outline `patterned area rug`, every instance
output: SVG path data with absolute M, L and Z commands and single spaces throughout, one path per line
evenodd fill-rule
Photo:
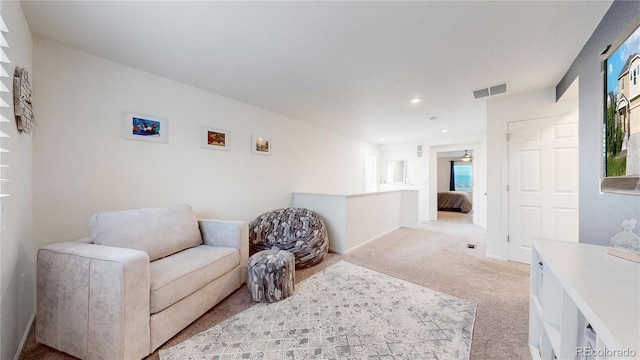
M 260 303 L 213 327 L 173 347 L 160 351 L 160 360 L 197 359 L 436 359 L 468 359 L 475 316 L 476 304 L 459 299 L 383 274 L 342 261 L 296 285 L 295 295 L 276 303 Z

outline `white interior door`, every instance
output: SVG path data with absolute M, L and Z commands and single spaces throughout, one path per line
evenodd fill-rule
M 568 115 L 509 123 L 509 235 L 508 256 L 510 260 L 526 263 L 530 263 L 532 242 L 535 237 L 573 242 L 578 242 L 578 117 L 576 113 Z

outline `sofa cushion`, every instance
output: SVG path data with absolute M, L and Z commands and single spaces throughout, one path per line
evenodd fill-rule
M 164 257 L 188 248 L 203 244 L 197 220 L 190 205 L 182 205 L 177 207 L 159 208 L 150 208 L 97 213 L 90 219 L 90 226 L 92 239 L 95 244 L 135 249 L 144 251 L 148 254 L 151 261 Z
M 185 297 L 200 289 L 209 283 L 232 270 L 240 264 L 240 252 L 236 248 L 202 245 L 190 248 L 167 257 L 150 262 L 150 313 L 154 314 L 170 306 Z

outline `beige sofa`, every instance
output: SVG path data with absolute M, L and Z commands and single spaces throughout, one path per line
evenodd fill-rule
M 82 359 L 139 359 L 149 354 L 246 282 L 248 257 L 248 228 L 246 222 L 239 221 L 196 220 L 190 205 L 176 207 L 143 209 L 98 213 L 90 221 L 91 237 L 71 242 L 56 243 L 39 249 L 37 260 L 37 298 L 36 341 Z

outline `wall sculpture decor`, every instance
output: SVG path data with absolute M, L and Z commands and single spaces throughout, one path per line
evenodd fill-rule
M 34 119 L 32 107 L 32 92 L 31 85 L 27 69 L 19 67 L 16 67 L 14 75 L 14 110 L 16 122 L 18 130 L 27 134 L 30 134 L 33 128 L 34 123 Z

